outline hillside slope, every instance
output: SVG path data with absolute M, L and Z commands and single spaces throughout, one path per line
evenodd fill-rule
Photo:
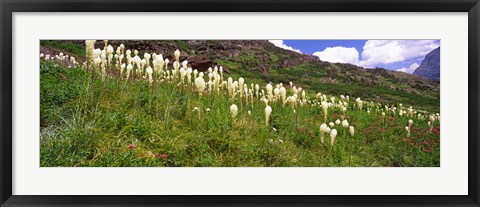
M 181 60 L 188 60 L 190 66 L 203 72 L 209 67 L 215 65 L 221 65 L 226 68 L 226 72 L 235 77 L 243 77 L 256 80 L 263 83 L 274 82 L 293 83 L 312 92 L 323 92 L 335 95 L 347 94 L 354 97 L 361 97 L 366 100 L 379 101 L 390 103 L 403 103 L 407 105 L 415 105 L 428 110 L 439 111 L 439 82 L 425 79 L 418 76 L 379 68 L 375 69 L 365 69 L 354 65 L 323 62 L 316 57 L 282 49 L 265 40 L 171 40 L 157 41 L 151 40 L 119 41 L 113 40 L 108 43 L 115 47 L 123 43 L 127 49 L 135 49 L 151 53 L 163 54 L 165 58 L 173 59 L 173 52 L 177 49 L 181 50 Z M 84 45 L 84 41 L 60 41 L 70 44 Z M 55 41 L 42 41 L 42 45 L 60 45 L 50 43 Z M 102 47 L 103 41 L 97 41 L 96 47 Z

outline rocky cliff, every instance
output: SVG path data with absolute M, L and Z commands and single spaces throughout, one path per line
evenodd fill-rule
M 440 80 L 440 47 L 438 48 L 433 50 L 429 53 L 426 56 L 419 67 L 415 70 L 413 74 L 418 75 L 427 79 L 434 80 Z

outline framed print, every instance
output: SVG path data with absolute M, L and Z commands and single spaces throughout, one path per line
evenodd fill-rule
M 1 35 L 1 101 L 1 206 L 110 206 L 125 205 L 174 206 L 228 205 L 243 206 L 333 206 L 397 205 L 406 206 L 479 206 L 478 151 L 478 1 L 350 1 L 234 1 L 224 2 L 204 0 L 190 1 L 153 0 L 140 2 L 126 1 L 1 1 L 2 30 Z

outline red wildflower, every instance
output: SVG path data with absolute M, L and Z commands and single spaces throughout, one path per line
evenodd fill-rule
M 163 157 L 163 159 L 167 158 L 167 155 L 166 154 L 161 154 L 163 155 L 160 155 L 162 159 Z
M 160 155 L 157 153 L 152 154 L 153 157 L 158 157 Z
M 425 152 L 429 153 L 433 150 L 430 148 L 423 148 L 422 150 Z
M 135 145 L 134 144 L 131 144 L 127 147 L 131 149 L 135 148 Z

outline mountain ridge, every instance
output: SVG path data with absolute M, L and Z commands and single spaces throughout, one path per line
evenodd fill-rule
M 424 78 L 432 80 L 440 80 L 440 47 L 438 47 L 427 54 L 421 64 L 413 73 L 414 75 L 418 75 Z

